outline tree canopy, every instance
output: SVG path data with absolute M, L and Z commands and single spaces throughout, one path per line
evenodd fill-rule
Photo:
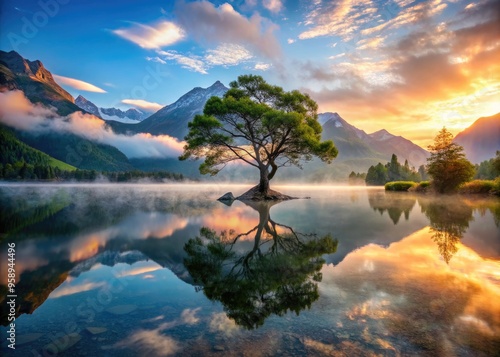
M 471 180 L 475 172 L 474 167 L 466 158 L 463 147 L 453 142 L 453 135 L 444 127 L 435 138 L 433 145 L 429 145 L 427 149 L 431 152 L 431 156 L 427 159 L 428 163 L 427 169 L 428 173 L 432 178 L 433 185 L 437 192 L 441 193 L 452 192 L 456 190 L 461 184 Z
M 197 115 L 189 125 L 189 134 L 185 137 L 186 143 L 181 160 L 192 158 L 206 158 L 200 166 L 200 173 L 215 175 L 229 163 L 236 160 L 242 161 L 260 171 L 259 192 L 266 193 L 269 189 L 269 181 L 273 178 L 280 167 L 293 165 L 301 167 L 301 162 L 310 160 L 315 156 L 330 164 L 339 152 L 332 141 L 321 141 L 322 128 L 317 119 L 317 104 L 307 95 L 296 90 L 288 92 L 279 87 L 268 84 L 262 77 L 253 75 L 244 75 L 233 81 L 223 98 L 213 97 L 207 101 L 202 115 Z

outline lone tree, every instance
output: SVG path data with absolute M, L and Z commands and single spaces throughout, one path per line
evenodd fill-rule
M 428 160 L 427 172 L 432 178 L 433 185 L 437 192 L 442 193 L 447 193 L 455 191 L 461 184 L 471 180 L 474 174 L 474 166 L 466 159 L 463 147 L 453 142 L 453 135 L 444 128 L 438 134 L 434 141 L 434 145 L 429 145 L 428 150 L 432 153 Z
M 286 92 L 280 87 L 267 84 L 262 77 L 253 75 L 244 75 L 233 81 L 223 98 L 213 97 L 207 101 L 202 115 L 196 115 L 193 121 L 189 123 L 189 134 L 185 137 L 186 143 L 181 160 L 192 158 L 198 159 L 204 157 L 205 161 L 200 165 L 200 173 L 215 175 L 231 161 L 240 160 L 258 169 L 260 173 L 260 180 L 258 185 L 245 194 L 248 198 L 259 199 L 270 199 L 270 182 L 275 175 L 279 167 L 295 165 L 301 168 L 301 161 L 310 161 L 315 155 L 329 164 L 336 157 L 338 152 L 332 141 L 321 141 L 322 128 L 317 119 L 317 104 L 306 94 L 296 91 Z

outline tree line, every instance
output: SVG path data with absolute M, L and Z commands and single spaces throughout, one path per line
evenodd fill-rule
M 406 159 L 403 165 L 398 161 L 398 157 L 394 154 L 393 154 L 390 161 L 385 164 L 379 163 L 376 165 L 371 165 L 365 177 L 365 183 L 368 185 L 384 185 L 388 182 L 397 181 L 407 181 L 420 182 L 428 179 L 428 175 L 425 169 L 424 165 L 422 165 L 416 170 L 410 166 Z
M 36 164 L 37 165 L 29 164 L 23 161 L 19 161 L 13 164 L 0 165 L 0 179 L 11 180 L 18 180 L 35 181 L 40 180 L 63 181 L 68 181 L 72 180 L 79 181 L 90 182 L 98 180 L 106 180 L 110 182 L 132 182 L 142 180 L 150 180 L 156 182 L 162 182 L 166 180 L 181 181 L 185 179 L 183 174 L 164 171 L 146 172 L 137 170 L 117 172 L 78 169 L 70 171 L 48 165 Z
M 422 165 L 416 170 L 412 167 L 410 167 L 406 159 L 402 166 L 398 161 L 397 155 L 393 154 L 390 161 L 385 164 L 379 163 L 375 166 L 371 166 L 365 176 L 365 183 L 368 185 L 385 185 L 386 183 L 399 181 L 416 182 L 426 181 L 432 179 L 431 183 L 434 190 L 440 193 L 447 193 L 456 191 L 460 186 L 471 181 L 472 179 L 481 180 L 492 180 L 500 176 L 500 151 L 497 151 L 495 157 L 489 160 L 484 161 L 479 164 L 474 165 L 467 160 L 463 147 L 453 142 L 453 135 L 444 128 L 436 136 L 433 145 L 428 146 L 431 156 L 427 159 L 428 163 L 426 166 Z M 349 177 L 349 181 L 361 178 L 363 174 L 355 174 L 353 171 Z M 486 182 L 482 185 L 491 186 L 491 183 Z M 473 183 L 480 183 L 478 180 Z

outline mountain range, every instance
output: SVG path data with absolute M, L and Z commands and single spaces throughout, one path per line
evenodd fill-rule
M 188 127 L 187 123 L 192 120 L 195 115 L 203 112 L 204 105 L 209 98 L 213 96 L 217 96 L 222 97 L 228 89 L 220 81 L 216 81 L 213 85 L 207 88 L 196 87 L 187 93 L 183 95 L 175 102 L 162 108 L 155 113 L 138 124 L 126 124 L 114 122 L 109 123 L 112 128 L 117 132 L 122 133 L 149 133 L 155 135 L 164 134 L 183 140 L 188 132 Z
M 33 102 L 55 107 L 59 115 L 67 115 L 74 112 L 81 111 L 95 115 L 117 134 L 128 134 L 145 133 L 155 135 L 163 134 L 182 140 L 188 132 L 188 123 L 197 114 L 202 113 L 206 101 L 213 96 L 223 96 L 228 89 L 219 80 L 207 88 L 196 87 L 182 96 L 172 104 L 168 105 L 145 119 L 138 110 L 132 109 L 124 111 L 114 108 L 100 108 L 80 95 L 76 100 L 71 95 L 58 85 L 51 74 L 40 61 L 28 61 L 14 51 L 8 52 L 0 51 L 0 91 L 22 90 L 28 99 Z M 304 170 L 287 169 L 287 179 L 328 180 L 345 179 L 351 171 L 366 172 L 369 166 L 388 161 L 393 153 L 397 155 L 400 162 L 407 160 L 411 166 L 418 167 L 426 163 L 428 152 L 404 137 L 392 134 L 384 129 L 370 134 L 351 125 L 337 113 L 322 113 L 317 117 L 323 128 L 322 139 L 332 139 L 339 150 L 339 154 L 333 165 L 326 165 L 318 160 L 314 160 L 304 166 Z M 37 135 L 18 130 L 13 132 L 19 140 L 57 159 L 80 168 L 113 171 L 121 171 L 136 168 L 147 171 L 163 169 L 195 176 L 198 163 L 188 162 L 180 162 L 175 158 L 142 158 L 130 159 L 114 146 L 98 143 L 79 137 L 75 134 L 54 132 Z M 465 147 L 467 156 L 474 161 L 493 157 L 498 146 L 500 114 L 489 118 L 481 118 L 469 128 L 457 136 L 456 141 Z M 69 162 L 68 147 L 73 148 L 85 145 L 85 156 L 78 162 Z M 224 177 L 236 179 L 249 175 L 233 172 L 222 173 Z
M 111 120 L 126 123 L 136 123 L 141 121 L 147 117 L 147 114 L 142 112 L 135 108 L 131 108 L 125 111 L 117 108 L 106 108 L 98 107 L 93 103 L 81 95 L 79 95 L 75 100 L 75 104 L 80 108 L 102 119 L 107 120 Z

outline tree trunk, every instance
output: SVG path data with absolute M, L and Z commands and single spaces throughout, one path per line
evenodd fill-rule
M 259 192 L 263 194 L 267 194 L 269 190 L 269 173 L 267 167 L 261 167 L 260 170 L 260 180 L 258 188 Z

